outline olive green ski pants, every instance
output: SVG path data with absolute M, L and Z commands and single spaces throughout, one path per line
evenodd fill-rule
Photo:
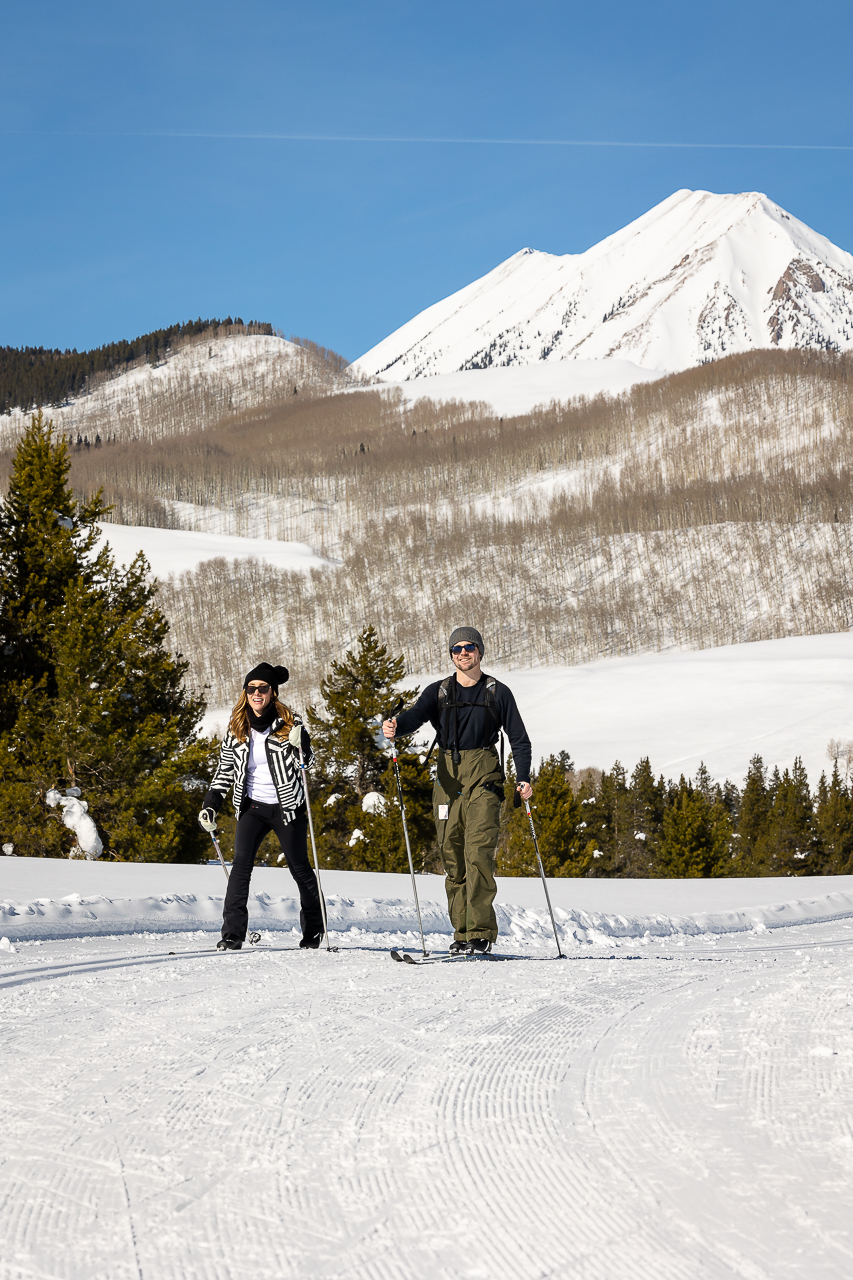
M 496 892 L 495 870 L 503 787 L 497 750 L 492 747 L 462 751 L 460 764 L 453 764 L 450 750 L 439 750 L 433 802 L 439 848 L 445 870 L 448 910 L 457 941 L 483 938 L 496 942 L 498 930 L 493 904 Z

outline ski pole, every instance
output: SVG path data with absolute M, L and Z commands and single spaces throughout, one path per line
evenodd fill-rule
M 215 849 L 216 853 L 225 875 L 227 882 L 229 879 L 229 875 L 227 867 L 223 857 L 219 843 L 213 831 L 209 832 L 209 833 Z
M 535 851 L 547 903 L 551 919 L 558 952 L 557 958 L 566 959 L 562 952 L 553 910 L 544 870 L 529 802 L 528 800 L 521 801 L 518 791 L 514 794 L 519 797 L 516 807 L 523 802 L 528 818 Z
M 428 957 L 430 953 L 426 950 L 413 863 L 407 824 L 406 813 L 397 753 L 396 738 L 391 740 L 392 755 L 403 826 L 406 849 L 412 882 L 413 892 L 420 932 L 423 957 Z M 393 720 L 403 704 L 401 699 L 387 718 Z
M 300 739 L 299 752 L 299 758 L 305 794 L 307 815 L 319 895 L 327 952 L 337 951 L 338 947 L 332 947 L 329 938 L 326 906 L 322 888 L 319 864 L 315 839 L 309 793 L 307 773 L 307 767 L 304 762 L 302 746 Z
M 221 866 L 222 866 L 227 882 L 229 881 L 229 874 L 228 869 L 223 857 L 219 843 L 213 831 L 209 832 Z M 247 934 L 250 945 L 256 945 L 260 940 L 261 935 L 256 932 L 251 932 Z

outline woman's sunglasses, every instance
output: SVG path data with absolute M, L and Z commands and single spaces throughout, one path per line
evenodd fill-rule
M 249 695 L 256 693 L 263 695 L 266 695 L 270 690 L 271 686 L 268 684 L 259 684 L 255 685 L 249 685 L 247 691 Z

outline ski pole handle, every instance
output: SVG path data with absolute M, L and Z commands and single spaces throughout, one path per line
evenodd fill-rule
M 394 720 L 404 705 L 404 699 L 400 697 L 390 712 L 385 717 L 385 721 Z M 392 758 L 396 767 L 397 761 L 397 756 L 396 735 L 394 739 L 390 739 L 390 743 L 392 751 Z

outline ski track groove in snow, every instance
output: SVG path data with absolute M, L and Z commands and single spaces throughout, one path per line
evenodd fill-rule
M 763 1008 L 751 974 L 726 983 L 759 999 L 748 1006 L 741 995 L 732 999 L 753 1027 L 744 1026 L 741 1046 L 732 1035 L 704 1039 L 705 1052 L 713 1058 L 713 1070 L 704 1069 L 706 1089 L 693 1087 L 697 1075 L 695 1030 L 685 1039 L 685 1028 L 711 1001 L 725 998 L 726 985 L 706 978 L 691 983 L 682 991 L 658 1000 L 659 1007 L 636 1015 L 633 1035 L 610 1036 L 587 1079 L 587 1105 L 602 1144 L 637 1179 L 644 1178 L 671 1214 L 673 1234 L 692 1241 L 705 1255 L 692 1275 L 744 1276 L 751 1280 L 780 1280 L 787 1276 L 835 1277 L 851 1273 L 850 1231 L 825 1230 L 820 1222 L 829 1189 L 821 1153 L 829 1135 L 815 1121 L 822 1109 L 813 1102 L 819 1088 L 802 1097 L 803 1110 L 789 1111 L 778 1133 L 772 1134 L 782 1096 L 790 1103 L 793 1081 L 780 1079 L 786 1057 L 776 1008 Z M 725 1130 L 725 1144 L 719 1143 L 719 1113 L 738 1107 L 748 1122 Z M 829 1209 L 836 1224 L 844 1221 L 848 1188 L 836 1187 Z M 819 1005 L 797 1006 L 797 1017 L 813 1036 L 819 1019 Z M 748 1126 L 769 1126 L 774 1150 L 768 1161 Z M 763 1245 L 763 1221 L 771 1208 L 773 1225 L 772 1250 Z M 619 1120 L 614 1122 L 612 1102 L 617 1095 L 621 1100 Z M 690 1109 L 678 1104 L 688 1089 L 692 1096 Z M 788 1204 L 785 1182 L 797 1189 Z M 801 1212 L 791 1211 L 798 1201 L 808 1202 Z M 791 1004 L 785 1001 L 786 1018 L 791 1018 Z
M 211 940 L 211 946 L 201 949 L 107 957 L 52 965 L 48 964 L 8 970 L 0 979 L 0 991 L 22 985 L 64 977 L 77 976 L 127 968 L 144 967 L 196 959 L 208 959 L 219 964 L 245 962 L 244 957 L 299 950 L 293 946 L 261 946 L 257 948 L 245 947 L 241 952 L 222 955 Z M 853 947 L 853 937 L 839 939 L 821 939 L 809 942 L 749 945 L 749 953 L 765 953 Z M 586 953 L 563 956 L 566 961 L 599 961 L 608 962 L 673 961 L 676 953 L 669 951 L 649 954 L 623 953 Z M 712 963 L 725 955 L 743 955 L 744 946 L 715 946 L 713 952 L 696 957 L 703 962 Z M 352 947 L 343 940 L 343 949 L 353 954 L 388 953 L 382 946 Z M 538 960 L 544 958 L 535 954 L 512 956 L 513 961 Z
M 853 1165 L 853 1135 L 846 1105 L 853 1082 L 853 1042 L 847 946 L 822 936 L 830 925 L 799 927 L 800 945 L 686 949 L 663 964 L 575 964 L 525 956 L 519 964 L 395 965 L 373 945 L 332 954 L 269 949 L 223 956 L 130 954 L 133 938 L 108 940 L 113 953 L 75 962 L 71 943 L 22 950 L 0 984 L 25 974 L 42 980 L 4 990 L 3 1154 L 0 1160 L 0 1280 L 188 1280 L 282 1280 L 309 1275 L 320 1280 L 623 1280 L 828 1280 L 852 1272 L 848 1187 Z

